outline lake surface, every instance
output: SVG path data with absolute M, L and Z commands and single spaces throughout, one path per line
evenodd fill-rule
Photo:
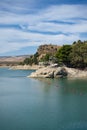
M 77 80 L 57 79 L 37 79 L 27 78 L 27 74 L 28 75 L 33 71 L 25 70 L 10 70 L 6 68 L 4 69 L 0 69 L 0 130 L 87 130 L 87 80 Z

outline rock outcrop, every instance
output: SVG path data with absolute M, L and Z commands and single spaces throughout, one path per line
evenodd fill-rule
M 74 78 L 85 78 L 83 77 L 87 78 L 87 71 L 83 71 L 76 69 L 64 67 L 56 67 L 48 66 L 50 67 L 46 67 L 36 70 L 36 72 L 30 73 L 32 74 L 27 77 L 38 78 L 57 78 L 61 77 Z
M 50 45 L 45 44 L 40 46 L 39 47 L 37 51 L 39 55 L 46 54 L 55 54 L 57 51 L 61 46 L 49 44 Z

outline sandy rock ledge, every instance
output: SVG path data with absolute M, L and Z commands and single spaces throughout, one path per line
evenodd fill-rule
M 57 78 L 61 77 L 74 78 L 87 78 L 87 71 L 84 71 L 72 68 L 62 67 L 53 67 L 50 66 L 42 68 L 36 70 L 35 72 L 31 73 L 32 74 L 27 77 L 36 78 Z

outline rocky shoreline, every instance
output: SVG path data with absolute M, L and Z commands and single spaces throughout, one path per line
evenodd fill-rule
M 31 65 L 19 65 L 15 66 L 11 66 L 8 68 L 15 70 L 36 70 L 42 68 L 44 66 L 35 65 L 29 66 Z
M 27 77 L 34 78 L 60 78 L 64 77 L 71 78 L 87 78 L 87 71 L 84 71 L 72 68 L 64 67 L 57 67 L 47 66 L 49 67 L 44 67 L 36 70 L 35 72 L 31 73 L 32 74 Z
M 71 78 L 87 78 L 87 70 L 81 70 L 72 68 L 64 67 L 66 66 L 61 67 L 53 66 L 46 66 L 48 67 L 37 65 L 31 65 L 33 66 L 27 65 L 19 65 L 15 66 L 11 66 L 7 67 L 10 69 L 17 70 L 37 70 L 35 72 L 31 73 L 32 74 L 27 77 L 32 78 L 60 78 L 64 77 Z

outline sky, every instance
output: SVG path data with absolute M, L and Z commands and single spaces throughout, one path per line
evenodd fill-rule
M 53 44 L 60 45 L 67 44 L 71 44 L 75 41 L 79 40 L 79 39 L 83 41 L 87 39 L 87 0 L 3 0 L 1 1 L 0 2 L 0 56 L 20 55 L 29 54 L 34 54 L 36 51 L 39 45 L 46 44 Z

